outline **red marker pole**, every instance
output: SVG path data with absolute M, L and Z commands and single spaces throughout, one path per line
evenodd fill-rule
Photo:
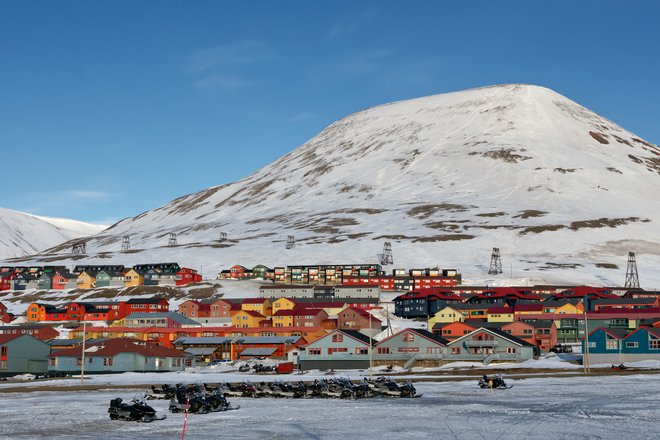
M 184 440 L 187 422 L 189 405 L 189 399 L 187 399 L 186 402 L 186 406 L 184 416 L 184 420 L 181 439 Z

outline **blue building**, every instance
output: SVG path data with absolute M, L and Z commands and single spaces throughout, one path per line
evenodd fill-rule
M 592 365 L 595 364 L 616 364 L 648 360 L 660 360 L 660 328 L 646 327 L 641 327 L 634 331 L 629 333 L 623 329 L 607 329 L 600 327 L 589 333 L 588 337 L 589 345 L 587 362 Z M 584 339 L 581 345 L 586 357 L 586 343 Z

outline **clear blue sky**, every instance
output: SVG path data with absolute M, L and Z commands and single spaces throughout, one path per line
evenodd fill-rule
M 390 101 L 498 83 L 529 83 L 547 86 L 605 116 L 651 142 L 660 144 L 660 1 L 467 1 L 229 1 L 0 1 L 0 141 L 2 168 L 0 206 L 42 215 L 67 217 L 90 221 L 108 221 L 134 215 L 188 193 L 242 178 L 301 144 L 333 121 L 357 110 Z

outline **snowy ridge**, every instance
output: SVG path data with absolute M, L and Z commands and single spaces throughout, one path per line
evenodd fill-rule
M 385 241 L 391 241 L 396 267 L 430 266 L 457 267 L 469 278 L 484 277 L 477 265 L 488 265 L 491 247 L 500 247 L 507 275 L 555 282 L 600 283 L 597 276 L 623 283 L 627 251 L 637 252 L 642 287 L 660 287 L 660 275 L 651 271 L 660 264 L 660 237 L 655 233 L 660 216 L 660 149 L 608 120 L 547 88 L 518 84 L 488 87 L 397 102 L 364 110 L 337 121 L 300 147 L 242 180 L 181 197 L 165 205 L 117 223 L 91 239 L 87 245 L 90 262 L 103 252 L 103 262 L 111 258 L 126 265 L 155 260 L 169 260 L 204 269 L 205 275 L 240 262 L 245 266 L 375 261 Z M 59 258 L 70 262 L 71 243 L 65 243 L 32 260 Z M 131 253 L 120 254 L 122 236 L 130 235 Z M 287 235 L 295 235 L 296 249 L 284 250 Z M 167 247 L 168 234 L 177 233 L 178 246 Z M 219 232 L 227 232 L 227 242 L 218 243 Z
M 62 242 L 89 235 L 94 235 L 108 226 L 90 224 L 73 220 L 54 218 L 39 217 L 16 211 L 0 208 L 0 260 L 9 258 L 35 254 Z

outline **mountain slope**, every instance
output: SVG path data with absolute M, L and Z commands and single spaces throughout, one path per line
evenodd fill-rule
M 655 232 L 660 216 L 660 149 L 602 117 L 551 90 L 529 85 L 502 85 L 416 99 L 370 108 L 335 122 L 312 139 L 276 161 L 240 181 L 181 197 L 163 206 L 117 223 L 88 242 L 90 257 L 100 252 L 121 260 L 178 259 L 215 269 L 233 264 L 275 264 L 350 261 L 374 261 L 384 241 L 392 241 L 396 266 L 433 265 L 478 272 L 475 265 L 488 263 L 491 247 L 498 246 L 505 256 L 505 263 L 522 275 L 543 276 L 549 272 L 591 280 L 593 275 L 619 269 L 614 276 L 622 279 L 628 250 L 648 254 L 653 264 L 660 262 L 660 241 Z M 132 254 L 117 255 L 123 235 L 130 235 Z M 67 259 L 69 243 L 47 251 Z M 294 235 L 297 243 L 295 250 L 284 250 L 286 235 Z M 170 232 L 177 233 L 178 247 L 166 247 Z M 227 232 L 230 241 L 217 243 L 220 231 Z
M 17 257 L 34 254 L 58 244 L 71 239 L 89 235 L 94 235 L 107 227 L 66 219 L 39 217 L 16 211 L 0 208 L 0 260 L 8 258 Z

